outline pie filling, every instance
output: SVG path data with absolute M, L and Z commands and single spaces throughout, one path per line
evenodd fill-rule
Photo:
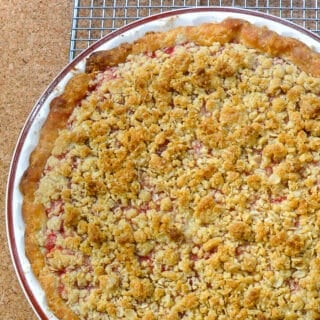
M 65 129 L 60 132 L 36 192 L 36 200 L 46 207 L 47 225 L 37 236 L 45 258 L 46 268 L 56 276 L 61 297 L 80 319 L 285 319 L 319 319 L 320 235 L 320 154 L 320 80 L 308 75 L 286 60 L 269 56 L 235 43 L 206 46 L 185 43 L 180 45 L 138 55 L 129 55 L 127 61 L 97 74 L 86 96 L 74 110 Z

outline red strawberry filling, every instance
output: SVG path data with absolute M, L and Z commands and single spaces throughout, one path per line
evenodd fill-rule
M 55 200 L 51 201 L 50 206 L 50 207 L 45 210 L 48 217 L 49 215 L 49 217 L 53 215 L 59 216 L 57 215 L 59 215 L 63 212 L 64 208 L 64 204 L 62 199 L 57 199 L 59 200 Z
M 56 241 L 57 237 L 56 233 L 52 232 L 50 232 L 47 236 L 45 244 L 45 248 L 48 253 L 52 251 L 56 244 Z
M 163 52 L 169 55 L 172 55 L 174 53 L 175 47 L 173 46 L 169 47 L 165 48 L 164 47 Z

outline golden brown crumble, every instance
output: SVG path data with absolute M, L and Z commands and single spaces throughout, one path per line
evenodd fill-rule
M 259 53 L 240 44 L 214 44 L 201 47 L 191 42 L 149 53 L 129 55 L 126 61 L 97 74 L 90 84 L 89 93 L 70 116 L 68 128 L 61 130 L 40 182 L 36 200 L 45 206 L 48 217 L 46 227 L 38 236 L 49 270 L 56 274 L 61 296 L 80 319 L 220 319 L 319 319 L 320 233 L 320 209 L 319 196 L 320 156 L 318 151 L 320 144 L 320 80 L 305 73 L 286 60 Z

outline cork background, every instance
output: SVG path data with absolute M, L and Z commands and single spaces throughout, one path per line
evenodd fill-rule
M 29 0 L 25 1 L 13 0 L 8 1 L 0 0 L 0 117 L 0 246 L 0 320 L 36 320 L 37 318 L 26 300 L 15 275 L 9 253 L 6 236 L 5 223 L 5 193 L 7 176 L 12 155 L 19 133 L 26 119 L 34 104 L 44 90 L 57 74 L 68 62 L 69 44 L 72 16 L 73 0 L 57 0 L 53 1 L 37 0 Z

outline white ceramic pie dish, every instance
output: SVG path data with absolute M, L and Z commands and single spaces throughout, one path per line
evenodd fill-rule
M 266 26 L 282 35 L 297 38 L 320 53 L 320 38 L 303 28 L 276 17 L 257 12 L 234 8 L 218 8 L 195 8 L 172 11 L 148 17 L 132 23 L 106 36 L 94 44 L 78 56 L 75 60 L 65 67 L 44 92 L 33 108 L 20 134 L 11 163 L 7 187 L 6 208 L 6 217 L 8 241 L 11 254 L 16 273 L 23 290 L 36 315 L 42 320 L 57 319 L 50 311 L 47 306 L 44 293 L 31 270 L 30 264 L 25 254 L 24 239 L 24 223 L 21 210 L 22 202 L 22 196 L 19 190 L 20 179 L 28 166 L 28 160 L 32 151 L 37 144 L 40 130 L 48 114 L 50 101 L 62 92 L 66 83 L 75 72 L 83 71 L 86 59 L 92 52 L 112 48 L 124 42 L 131 42 L 140 37 L 147 31 L 165 31 L 178 26 L 189 25 L 196 25 L 206 22 L 218 22 L 228 17 L 244 19 L 258 26 Z

